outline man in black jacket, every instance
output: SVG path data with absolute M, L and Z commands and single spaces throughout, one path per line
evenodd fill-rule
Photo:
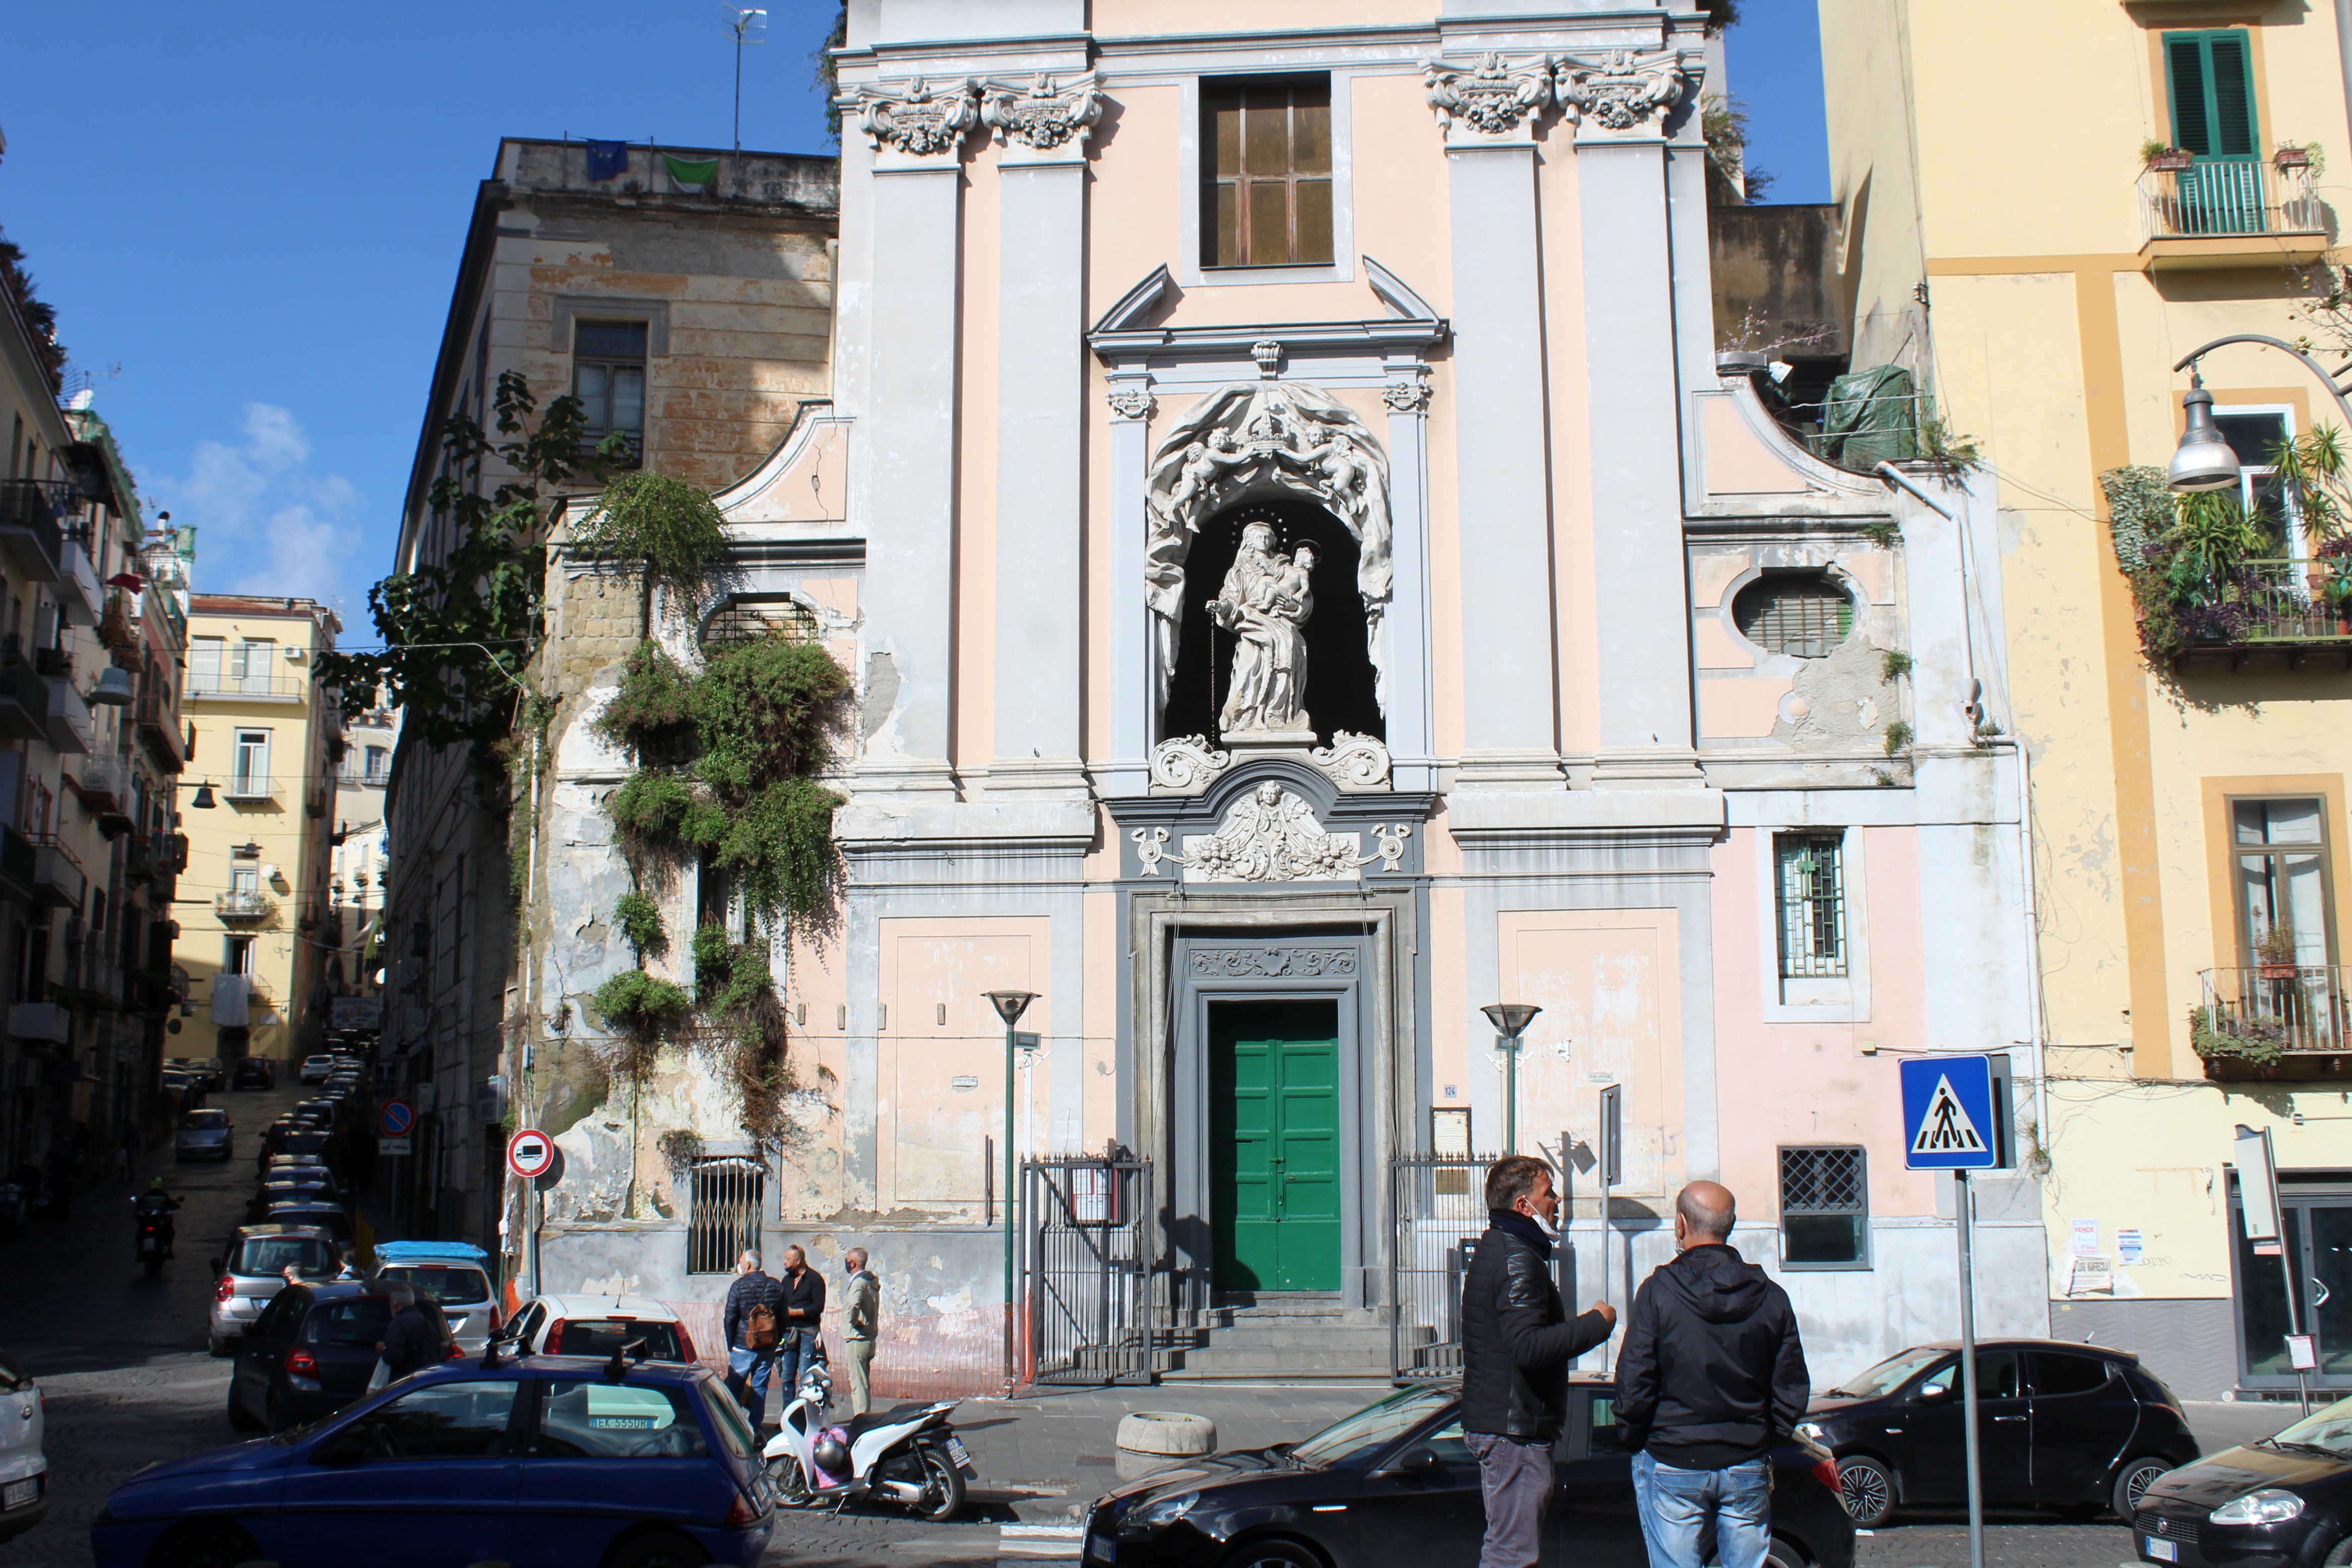
M 728 1348 L 729 1366 L 727 1387 L 747 1412 L 755 1433 L 761 1425 L 767 1392 L 784 1328 L 783 1285 L 762 1270 L 760 1253 L 747 1249 L 738 1259 L 739 1277 L 730 1283 L 722 1310 L 722 1331 Z M 793 1394 L 789 1375 L 782 1395 L 788 1404 Z
M 1485 1183 L 1491 1224 L 1477 1243 L 1465 1285 L 1463 1426 L 1467 1443 L 1480 1464 L 1486 1522 L 1479 1568 L 1534 1568 L 1539 1558 L 1542 1518 L 1553 1489 L 1550 1448 L 1559 1435 L 1567 1405 L 1570 1362 L 1606 1339 L 1615 1321 L 1615 1310 L 1603 1301 L 1570 1322 L 1549 1270 L 1559 1202 L 1549 1165 L 1537 1157 L 1514 1155 L 1490 1166 Z
M 1678 1256 L 1654 1271 L 1636 1294 L 1618 1365 L 1617 1414 L 1633 1459 L 1636 1506 L 1653 1568 L 1701 1568 L 1705 1526 L 1712 1517 L 1721 1568 L 1762 1568 L 1770 1542 L 1769 1450 L 1786 1440 L 1806 1410 L 1811 1386 L 1793 1310 L 1785 1291 L 1726 1244 L 1737 1219 L 1734 1196 L 1715 1182 L 1685 1185 L 1677 1198 L 1675 1228 Z
M 779 1282 L 782 1304 L 780 1325 L 783 1332 L 777 1358 L 784 1402 L 789 1403 L 799 1377 L 807 1366 L 822 1359 L 820 1333 L 826 1296 L 826 1285 L 821 1273 L 809 1267 L 803 1248 L 790 1244 L 783 1250 L 785 1271 Z

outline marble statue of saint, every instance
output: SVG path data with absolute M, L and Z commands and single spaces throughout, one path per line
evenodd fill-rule
M 1312 614 L 1311 572 L 1317 555 L 1312 542 L 1301 542 L 1292 558 L 1276 552 L 1273 530 L 1264 523 L 1252 523 L 1244 527 L 1240 550 L 1209 611 L 1213 621 L 1236 636 L 1228 695 L 1220 716 L 1220 731 L 1227 737 L 1257 734 L 1297 735 L 1311 732 L 1311 723 L 1303 707 L 1308 659 L 1302 628 Z

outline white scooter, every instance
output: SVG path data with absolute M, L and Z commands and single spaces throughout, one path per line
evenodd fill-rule
M 785 1506 L 841 1508 L 853 1500 L 870 1500 L 894 1505 L 934 1522 L 953 1518 L 965 1503 L 967 1476 L 976 1475 L 969 1452 L 947 1420 L 960 1401 L 902 1404 L 889 1410 L 853 1417 L 845 1425 L 828 1424 L 824 1417 L 832 1395 L 830 1371 L 819 1361 L 804 1367 L 794 1399 L 782 1413 L 779 1430 L 764 1448 L 761 1457 Z

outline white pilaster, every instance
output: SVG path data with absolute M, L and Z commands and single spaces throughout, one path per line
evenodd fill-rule
M 1104 794 L 1123 796 L 1144 794 L 1149 787 L 1149 759 L 1158 717 L 1157 631 L 1145 594 L 1150 423 L 1154 408 L 1150 374 L 1139 365 L 1123 364 L 1105 374 L 1109 414 L 1109 471 L 1112 595 L 1110 669 L 1112 710 L 1108 764 L 1101 781 Z
M 1394 594 L 1382 622 L 1387 646 L 1383 698 L 1387 744 L 1391 755 L 1392 788 L 1403 790 L 1434 789 L 1436 783 L 1432 727 L 1428 561 L 1427 411 L 1430 393 L 1423 364 L 1416 358 L 1391 358 L 1383 364 L 1389 379 L 1383 396 L 1390 412 L 1388 420 Z

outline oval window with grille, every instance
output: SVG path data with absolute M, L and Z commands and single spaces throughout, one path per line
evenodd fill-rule
M 771 636 L 782 636 L 796 642 L 816 640 L 821 629 L 814 610 L 791 598 L 752 601 L 733 601 L 715 613 L 704 627 L 701 641 L 706 649 Z
M 1827 657 L 1852 632 L 1853 611 L 1852 598 L 1825 571 L 1770 571 L 1739 592 L 1733 603 L 1733 620 L 1742 634 L 1769 652 L 1806 658 Z

